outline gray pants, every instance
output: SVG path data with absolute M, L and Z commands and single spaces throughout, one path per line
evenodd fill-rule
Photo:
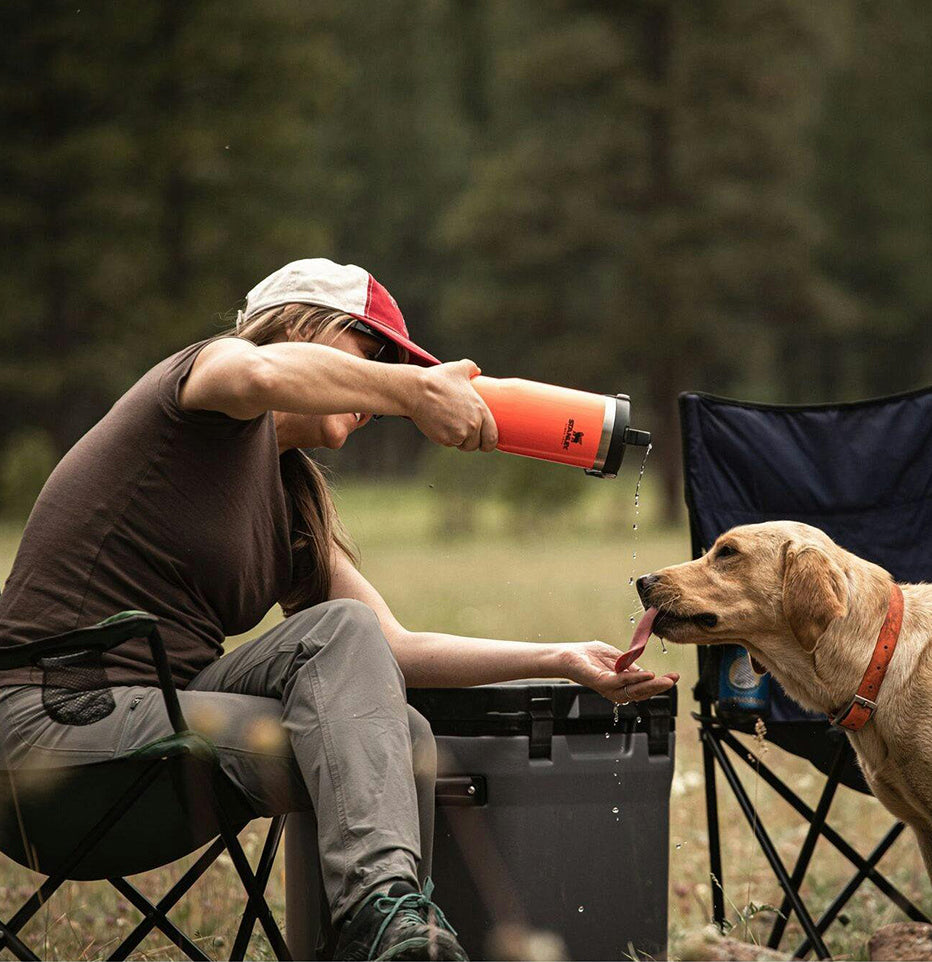
M 403 677 L 373 611 L 361 602 L 337 599 L 297 613 L 259 638 L 228 653 L 199 673 L 178 697 L 190 727 L 207 735 L 217 747 L 224 772 L 238 785 L 258 815 L 267 816 L 312 809 L 316 813 L 322 877 L 333 921 L 338 924 L 358 901 L 397 878 L 416 884 L 429 874 L 433 834 L 433 797 L 437 754 L 428 722 L 406 704 Z M 90 725 L 77 727 L 56 723 L 43 709 L 39 686 L 0 689 L 0 744 L 12 766 L 48 767 L 98 761 L 124 754 L 171 732 L 160 689 L 140 686 L 113 687 L 116 708 L 109 716 Z

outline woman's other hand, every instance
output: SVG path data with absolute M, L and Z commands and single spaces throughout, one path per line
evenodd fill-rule
M 673 672 L 657 677 L 653 672 L 642 670 L 635 664 L 625 671 L 618 673 L 613 668 L 620 652 L 614 647 L 599 641 L 563 644 L 561 653 L 566 677 L 595 691 L 614 702 L 621 703 L 641 701 L 668 690 L 679 681 L 679 673 Z
M 497 446 L 498 432 L 494 418 L 484 401 L 471 385 L 471 378 L 479 374 L 479 367 L 470 360 L 461 360 L 423 369 L 421 376 L 421 389 L 412 400 L 410 418 L 423 434 L 436 443 L 466 451 L 482 450 L 491 451 Z

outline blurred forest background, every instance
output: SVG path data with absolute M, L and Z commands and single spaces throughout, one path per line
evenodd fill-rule
M 108 4 L 7 0 L 2 5 L 0 215 L 7 253 L 0 264 L 0 511 L 22 516 L 55 461 L 143 371 L 167 354 L 226 327 L 249 287 L 288 260 L 322 255 L 368 267 L 396 295 L 416 339 L 443 358 L 473 357 L 487 374 L 533 378 L 633 397 L 635 426 L 653 430 L 667 519 L 680 510 L 676 392 L 694 389 L 766 401 L 813 402 L 909 390 L 932 380 L 932 4 L 917 0 L 391 0 L 324 3 L 311 0 L 129 0 Z M 466 491 L 481 483 L 479 457 L 440 461 L 409 424 L 385 422 L 360 434 L 338 458 L 342 474 L 445 472 Z M 495 481 L 514 502 L 542 497 L 543 472 L 529 485 L 521 459 L 509 459 Z M 550 494 L 578 490 L 576 472 L 553 471 Z

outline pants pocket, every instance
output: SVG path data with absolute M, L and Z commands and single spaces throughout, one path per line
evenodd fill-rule
M 23 747 L 17 752 L 18 764 L 31 767 L 52 767 L 83 764 L 106 760 L 113 756 L 120 742 L 133 689 L 117 688 L 111 689 L 115 707 L 104 716 L 81 724 L 65 724 L 51 717 L 44 702 L 44 693 L 41 686 L 29 686 L 2 700 L 2 710 L 6 717 L 5 731 L 12 733 L 11 746 L 18 740 Z
M 43 707 L 52 721 L 65 725 L 82 726 L 93 724 L 109 716 L 115 710 L 115 701 L 102 667 L 100 652 L 81 652 L 41 659 L 39 663 L 43 671 L 42 698 Z

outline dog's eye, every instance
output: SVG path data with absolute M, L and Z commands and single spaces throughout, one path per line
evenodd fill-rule
M 718 559 L 730 557 L 738 554 L 737 550 L 734 546 L 727 544 L 720 546 L 715 555 L 716 560 Z

